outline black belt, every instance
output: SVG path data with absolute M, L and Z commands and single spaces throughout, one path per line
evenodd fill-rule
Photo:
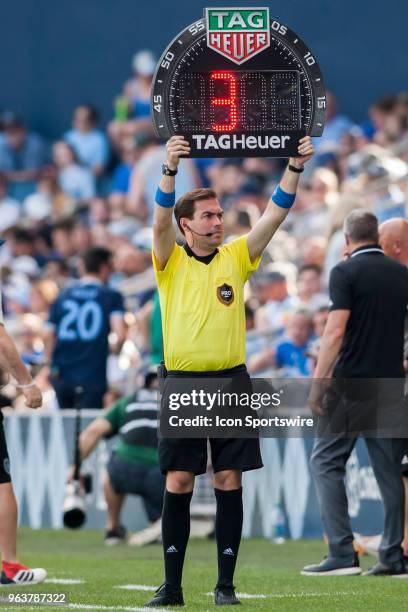
M 247 369 L 245 364 L 241 364 L 239 365 L 228 369 L 213 371 L 202 371 L 198 372 L 194 371 L 189 371 L 173 370 L 167 371 L 167 376 L 178 377 L 185 377 L 196 378 L 205 377 L 203 378 L 212 377 L 228 377 L 245 373 L 247 373 Z

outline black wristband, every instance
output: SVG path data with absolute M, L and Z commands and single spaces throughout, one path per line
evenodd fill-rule
M 288 164 L 288 168 L 289 170 L 298 174 L 302 173 L 304 171 L 304 167 L 298 168 L 292 165 L 293 164 Z
M 163 164 L 162 167 L 162 174 L 168 176 L 174 176 L 178 173 L 178 169 L 173 170 L 169 168 L 170 167 L 166 164 Z

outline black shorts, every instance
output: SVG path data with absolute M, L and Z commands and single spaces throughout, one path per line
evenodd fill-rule
M 3 425 L 3 416 L 0 410 L 0 484 L 9 483 L 11 482 L 10 471 L 10 463 L 5 436 Z
M 207 458 L 208 440 L 211 448 L 211 461 L 214 473 L 226 470 L 232 470 L 249 471 L 263 467 L 258 438 L 164 438 L 159 438 L 158 452 L 160 469 L 164 475 L 170 470 L 193 472 L 196 475 L 205 473 L 207 468 Z M 227 370 L 214 372 L 194 373 L 169 372 L 164 383 L 168 393 L 173 377 L 176 381 L 180 376 L 195 377 L 218 377 L 239 378 L 243 386 L 251 383 L 245 366 L 238 366 L 231 370 Z
M 196 475 L 205 473 L 207 466 L 207 439 L 211 448 L 211 461 L 214 473 L 226 470 L 236 470 L 247 471 L 261 468 L 263 465 L 260 450 L 259 439 L 255 438 L 248 439 L 244 438 L 192 438 L 188 439 L 170 438 L 160 438 L 159 443 L 159 462 L 162 473 L 166 474 L 168 470 L 187 471 L 192 472 Z

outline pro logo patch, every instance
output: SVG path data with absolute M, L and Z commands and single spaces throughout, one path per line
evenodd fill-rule
M 234 299 L 234 292 L 233 287 L 225 283 L 224 284 L 218 287 L 217 288 L 217 297 L 219 301 L 223 304 L 227 306 L 229 306 L 233 303 Z

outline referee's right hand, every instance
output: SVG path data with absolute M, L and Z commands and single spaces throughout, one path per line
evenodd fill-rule
M 177 169 L 181 156 L 188 155 L 191 149 L 188 142 L 181 136 L 173 135 L 168 141 L 166 145 L 167 155 L 167 164 L 171 170 L 175 170 Z

